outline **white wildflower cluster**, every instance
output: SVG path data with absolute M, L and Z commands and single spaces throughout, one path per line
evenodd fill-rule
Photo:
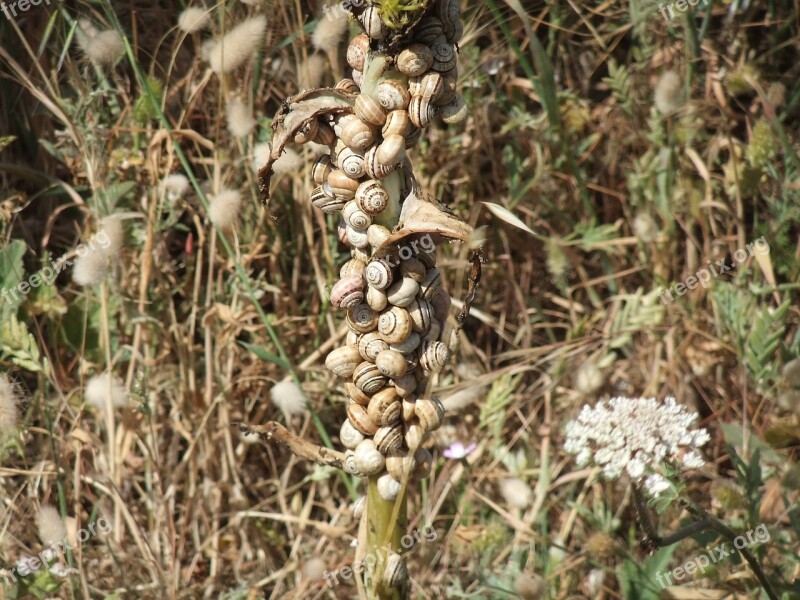
M 661 472 L 666 461 L 688 468 L 699 468 L 705 463 L 697 450 L 711 438 L 705 429 L 689 430 L 699 415 L 690 412 L 673 397 L 667 397 L 664 403 L 654 398 L 638 398 L 616 397 L 608 401 L 599 401 L 595 407 L 584 406 L 577 418 L 566 425 L 565 451 L 576 455 L 576 462 L 581 466 L 592 463 L 602 468 L 606 479 L 618 479 L 625 471 L 635 483 L 643 484 L 647 492 L 654 497 L 669 488 L 670 484 Z

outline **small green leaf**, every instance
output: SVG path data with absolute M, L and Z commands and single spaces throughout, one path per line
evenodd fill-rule
M 257 356 L 261 360 L 275 364 L 288 371 L 292 369 L 286 361 L 262 347 L 253 345 L 245 342 L 239 342 L 241 346 L 242 346 Z

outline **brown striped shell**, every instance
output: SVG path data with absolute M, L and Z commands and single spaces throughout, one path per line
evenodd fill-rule
M 393 273 L 392 268 L 387 261 L 379 260 L 372 260 L 366 267 L 364 276 L 370 287 L 380 290 L 384 290 L 392 284 L 393 278 Z
M 436 341 L 425 340 L 421 345 L 420 364 L 422 368 L 428 371 L 437 372 L 446 366 L 450 358 L 450 351 L 446 344 Z
M 354 229 L 361 231 L 366 231 L 368 227 L 372 224 L 372 217 L 360 208 L 360 204 L 353 199 L 345 204 L 342 210 L 342 216 L 348 225 Z
M 421 43 L 413 43 L 398 54 L 396 61 L 397 70 L 404 75 L 411 77 L 420 76 L 427 72 L 431 67 L 433 63 L 433 54 L 429 46 Z
M 387 385 L 388 380 L 372 362 L 364 361 L 356 368 L 353 374 L 353 381 L 358 388 L 368 395 L 373 395 Z
M 384 165 L 393 166 L 404 160 L 406 155 L 405 150 L 405 136 L 397 134 L 392 134 L 384 137 L 384 139 L 378 147 L 376 154 L 377 160 Z
M 367 54 L 369 50 L 370 44 L 369 37 L 365 34 L 360 34 L 352 39 L 347 49 L 346 58 L 348 64 L 354 69 L 361 71 L 363 71 Z
M 398 343 L 404 341 L 408 337 L 411 332 L 411 319 L 406 309 L 395 306 L 380 315 L 378 329 L 388 343 Z
M 355 428 L 363 434 L 367 436 L 371 436 L 375 434 L 379 426 L 369 418 L 366 407 L 356 403 L 352 403 L 348 405 L 347 410 L 348 418 Z
M 351 119 L 346 120 L 341 128 L 341 139 L 350 149 L 360 152 L 366 151 L 375 142 L 375 131 L 374 127 L 364 122 L 354 115 L 350 115 Z
M 436 113 L 436 107 L 421 95 L 413 97 L 409 106 L 409 114 L 411 122 L 417 127 L 422 128 L 426 127 L 434 118 Z
M 326 214 L 332 214 L 342 209 L 346 201 L 344 199 L 336 197 L 333 193 L 330 187 L 327 183 L 319 186 L 313 190 L 311 197 L 311 204 Z
M 357 346 L 351 345 L 346 345 L 335 349 L 328 354 L 325 361 L 325 365 L 327 369 L 336 375 L 343 378 L 350 378 L 361 361 L 361 357 Z
M 374 362 L 384 376 L 394 379 L 403 376 L 407 370 L 407 365 L 405 357 L 399 352 L 395 350 L 389 349 L 378 354 Z
M 363 302 L 365 283 L 363 277 L 356 275 L 351 275 L 341 279 L 335 284 L 331 290 L 331 303 L 336 308 L 346 309 Z
M 368 124 L 380 127 L 385 123 L 387 116 L 387 111 L 381 105 L 375 97 L 362 93 L 355 98 L 354 109 L 355 114 L 359 119 Z
M 393 135 L 398 135 L 405 136 L 411 126 L 410 118 L 409 118 L 407 110 L 394 110 L 387 115 L 387 119 L 382 129 L 382 134 L 384 138 Z
M 311 172 L 312 178 L 317 185 L 322 185 L 327 181 L 327 177 L 332 170 L 330 155 L 325 154 L 317 158 L 312 167 Z
M 435 396 L 430 399 L 417 399 L 415 406 L 415 415 L 419 420 L 420 424 L 426 432 L 434 431 L 442 425 L 444 418 L 444 408 L 440 401 Z
M 361 183 L 357 189 L 355 195 L 355 199 L 363 211 L 371 215 L 377 215 L 387 208 L 389 200 L 389 196 L 382 184 L 377 180 L 371 179 Z
M 378 84 L 375 91 L 375 97 L 380 105 L 387 113 L 393 111 L 406 109 L 410 101 L 410 95 L 407 85 L 397 80 L 387 79 Z M 386 119 L 384 116 L 384 123 Z
M 382 427 L 395 425 L 399 423 L 401 419 L 401 404 L 400 399 L 393 386 L 389 386 L 376 393 L 371 399 L 367 409 L 368 415 L 372 421 Z
M 368 332 L 361 336 L 358 340 L 357 346 L 361 357 L 366 361 L 374 362 L 379 354 L 389 349 L 388 343 L 383 339 L 379 333 L 375 332 Z
M 362 302 L 348 309 L 348 313 L 346 318 L 349 328 L 353 331 L 361 334 L 365 334 L 377 330 L 378 314 L 370 308 L 368 304 Z

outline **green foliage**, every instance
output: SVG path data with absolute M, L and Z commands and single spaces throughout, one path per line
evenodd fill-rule
M 641 561 L 626 559 L 622 565 L 617 569 L 616 574 L 619 580 L 623 597 L 640 600 L 660 600 L 662 587 L 657 583 L 657 575 L 669 570 L 669 565 L 677 546 L 673 545 L 665 548 L 661 548 L 652 555 Z

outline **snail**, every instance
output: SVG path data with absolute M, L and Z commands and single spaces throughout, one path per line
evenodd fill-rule
M 399 72 L 409 77 L 421 76 L 431 68 L 434 60 L 433 54 L 429 46 L 422 43 L 413 43 L 398 54 L 396 61 L 396 65 Z
M 408 368 L 405 357 L 400 352 L 391 349 L 387 349 L 378 354 L 375 360 L 375 364 L 384 375 L 390 378 L 394 379 L 404 376 Z
M 401 307 L 394 306 L 388 311 L 381 314 L 378 324 L 378 331 L 383 335 L 385 340 L 390 344 L 401 342 L 408 338 L 412 328 L 411 319 L 408 311 Z
M 444 123 L 451 124 L 457 124 L 463 122 L 468 117 L 468 108 L 464 99 L 460 94 L 455 94 L 452 100 L 440 108 L 440 115 Z
M 409 115 L 411 121 L 416 127 L 423 128 L 429 124 L 434 119 L 436 112 L 436 107 L 427 99 L 421 95 L 418 95 L 413 97 L 409 106 Z
M 372 217 L 360 208 L 359 202 L 353 200 L 346 203 L 342 210 L 342 216 L 348 225 L 354 229 L 361 231 L 366 231 L 368 227 L 372 224 Z
M 383 40 L 389 33 L 388 27 L 384 23 L 381 17 L 379 9 L 376 5 L 371 5 L 359 15 L 358 19 L 367 35 L 374 40 Z
M 368 304 L 362 302 L 348 309 L 347 323 L 352 333 L 366 334 L 377 329 L 378 317 L 377 313 L 370 308 Z
M 379 104 L 387 113 L 393 111 L 406 109 L 410 101 L 410 94 L 407 85 L 400 81 L 391 79 L 387 79 L 378 84 L 375 91 L 375 96 Z M 385 124 L 386 117 L 382 120 Z
M 358 388 L 354 383 L 350 382 L 345 382 L 345 390 L 347 394 L 352 401 L 361 405 L 365 407 L 368 406 L 371 397 Z
M 383 138 L 383 142 L 378 146 L 376 153 L 377 160 L 382 164 L 388 166 L 394 166 L 403 160 L 406 156 L 405 149 L 405 136 L 397 134 L 391 134 Z
M 379 354 L 389 349 L 389 345 L 381 336 L 378 332 L 369 332 L 361 336 L 358 340 L 357 346 L 360 356 L 366 361 L 374 362 Z
M 366 299 L 367 303 L 373 310 L 378 312 L 383 310 L 388 304 L 388 300 L 384 291 L 370 285 L 367 290 Z
M 373 438 L 376 448 L 385 456 L 392 452 L 400 450 L 405 439 L 402 426 L 398 425 L 394 425 L 379 428 Z
M 374 223 L 368 227 L 367 232 L 369 245 L 373 247 L 380 247 L 386 242 L 391 235 L 391 233 L 389 229 L 382 225 Z
M 315 183 L 320 186 L 327 181 L 327 177 L 330 173 L 332 169 L 330 155 L 324 154 L 317 159 L 312 166 L 311 173 L 312 178 Z
M 350 177 L 341 169 L 330 171 L 327 182 L 329 184 L 332 191 L 337 197 L 343 198 L 348 200 L 354 198 L 355 193 L 360 183 L 355 179 Z
M 387 118 L 387 112 L 375 98 L 369 95 L 361 93 L 357 96 L 354 105 L 355 115 L 364 122 L 379 127 L 383 125 Z
M 360 88 L 358 84 L 351 78 L 345 78 L 336 83 L 334 89 L 335 89 L 344 93 L 354 95 L 360 93 Z
M 422 341 L 420 335 L 416 331 L 412 331 L 412 333 L 402 342 L 390 345 L 389 348 L 398 352 L 404 355 L 412 354 L 420 345 Z M 412 320 L 413 322 L 413 315 Z
M 345 263 L 341 268 L 339 272 L 340 279 L 349 275 L 354 275 L 363 276 L 367 265 L 367 263 L 360 259 L 353 258 Z
M 426 371 L 438 372 L 448 363 L 450 356 L 449 348 L 444 343 L 436 341 L 423 341 L 421 348 L 420 364 Z
M 353 381 L 357 387 L 367 395 L 372 395 L 379 391 L 387 384 L 388 380 L 372 362 L 364 361 L 357 366 L 353 374 Z
M 373 260 L 367 266 L 365 272 L 365 278 L 370 287 L 383 290 L 389 287 L 393 280 L 392 267 L 386 261 L 380 260 Z
M 370 215 L 376 215 L 382 212 L 387 207 L 389 199 L 388 193 L 380 182 L 374 179 L 370 179 L 361 183 L 358 187 L 355 194 L 355 200 L 363 211 Z
M 326 214 L 332 214 L 342 209 L 346 201 L 334 195 L 329 186 L 326 181 L 326 183 L 315 188 L 311 196 L 311 204 Z
M 412 373 L 408 373 L 403 376 L 395 379 L 394 384 L 396 392 L 403 398 L 409 397 L 415 393 L 418 383 L 414 374 Z
M 401 484 L 387 473 L 378 478 L 377 485 L 377 489 L 380 496 L 387 501 L 394 501 L 397 497 L 401 488 Z M 392 582 L 391 587 L 397 587 L 397 584 L 393 583 Z M 387 584 L 390 582 L 387 578 Z
M 371 420 L 368 415 L 365 407 L 356 403 L 352 403 L 348 405 L 347 410 L 348 419 L 356 429 L 366 436 L 373 436 L 377 431 L 378 425 Z
M 359 71 L 363 71 L 365 63 L 366 56 L 369 50 L 370 41 L 368 36 L 365 34 L 360 34 L 352 39 L 347 49 L 346 58 L 348 64 L 354 69 Z
M 380 426 L 389 426 L 397 424 L 401 418 L 401 405 L 400 398 L 393 386 L 389 386 L 376 393 L 371 399 L 367 409 L 368 415 L 372 421 L 376 423 Z
M 409 305 L 408 308 L 412 321 L 412 327 L 414 331 L 423 334 L 427 333 L 430 329 L 433 316 L 432 308 L 430 303 L 424 299 L 415 297 Z
M 358 445 L 354 451 L 354 458 L 355 464 L 359 472 L 366 476 L 370 476 L 380 473 L 385 468 L 385 457 L 377 450 L 374 441 L 366 439 Z
M 341 279 L 335 284 L 331 290 L 331 303 L 336 308 L 346 309 L 361 303 L 364 299 L 364 278 L 358 275 L 350 275 Z
M 405 308 L 413 303 L 420 288 L 420 283 L 409 277 L 404 277 L 393 283 L 387 290 L 387 297 L 391 305 Z
M 418 399 L 415 404 L 415 415 L 426 432 L 434 431 L 440 427 L 444 419 L 444 407 L 437 398 L 433 397 L 430 399 Z
M 411 126 L 409 115 L 407 110 L 393 110 L 387 115 L 387 119 L 384 124 L 381 132 L 384 138 L 385 138 L 391 135 L 398 135 L 405 136 Z
M 340 138 L 348 147 L 357 152 L 364 152 L 375 142 L 375 133 L 374 128 L 354 115 L 348 115 L 349 118 L 345 121 L 341 128 Z
M 361 356 L 357 346 L 346 345 L 335 349 L 330 352 L 326 358 L 325 365 L 327 369 L 339 377 L 348 378 L 352 376 L 355 369 L 361 362 Z
M 351 179 L 358 179 L 365 174 L 365 159 L 363 153 L 346 146 L 337 154 L 337 162 L 341 170 Z
M 353 450 L 357 447 L 359 443 L 365 439 L 364 435 L 357 429 L 353 425 L 349 419 L 346 419 L 341 428 L 339 438 L 345 448 Z

